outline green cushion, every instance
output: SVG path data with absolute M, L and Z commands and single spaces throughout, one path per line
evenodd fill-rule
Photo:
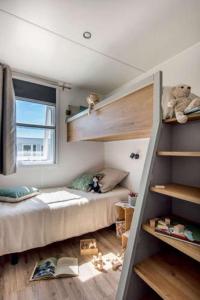
M 72 181 L 70 185 L 67 187 L 74 189 L 85 191 L 87 191 L 89 187 L 89 185 L 92 181 L 94 174 L 90 174 L 86 173 L 81 175 L 80 175 Z
M 20 186 L 18 187 L 0 188 L 0 201 L 9 202 L 17 202 L 34 196 L 38 194 L 39 192 L 39 190 L 37 188 L 24 186 Z

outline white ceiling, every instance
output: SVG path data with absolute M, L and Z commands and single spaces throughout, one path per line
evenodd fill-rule
M 83 87 L 93 89 L 102 93 L 107 93 L 151 68 L 196 43 L 200 40 L 200 0 L 83 0 L 0 0 L 0 60 L 6 62 L 16 69 L 66 82 Z M 92 39 L 88 40 L 83 39 L 82 34 L 87 30 L 92 32 Z

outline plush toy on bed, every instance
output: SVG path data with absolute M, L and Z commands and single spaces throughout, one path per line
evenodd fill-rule
M 101 186 L 103 186 L 99 183 L 102 178 L 103 178 L 103 174 L 98 174 L 94 176 L 93 179 L 92 183 L 89 184 L 89 186 L 88 191 L 90 192 L 101 193 Z
M 169 93 L 167 103 L 167 108 L 164 110 L 163 108 L 163 115 L 164 119 L 169 118 L 173 118 L 171 117 L 175 116 L 178 122 L 183 124 L 187 122 L 188 118 L 188 116 L 184 114 L 185 110 L 187 110 L 187 111 L 200 105 L 200 98 L 196 97 L 197 98 L 192 99 L 191 94 L 191 87 L 183 84 L 184 85 L 179 85 L 171 88 L 168 92 Z M 166 91 L 164 94 L 163 92 L 163 97 L 167 97 Z M 165 100 L 164 98 L 163 103 Z

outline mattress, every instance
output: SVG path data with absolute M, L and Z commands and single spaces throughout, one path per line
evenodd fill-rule
M 115 222 L 116 216 L 114 203 L 122 200 L 126 200 L 129 192 L 127 188 L 117 187 L 111 191 L 103 194 L 90 193 L 69 189 L 64 186 L 59 188 L 42 189 L 40 194 L 34 197 L 18 203 L 0 203 L 0 256 L 5 254 L 21 252 L 30 249 L 44 246 L 53 242 L 60 241 L 94 231 L 109 226 Z

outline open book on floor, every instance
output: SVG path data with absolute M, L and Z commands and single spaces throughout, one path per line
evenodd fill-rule
M 69 257 L 63 257 L 59 258 L 51 257 L 44 260 L 37 262 L 31 277 L 30 280 L 32 281 L 36 280 L 47 279 L 63 277 L 70 277 L 77 276 L 79 275 L 78 266 L 78 260 L 77 258 Z

